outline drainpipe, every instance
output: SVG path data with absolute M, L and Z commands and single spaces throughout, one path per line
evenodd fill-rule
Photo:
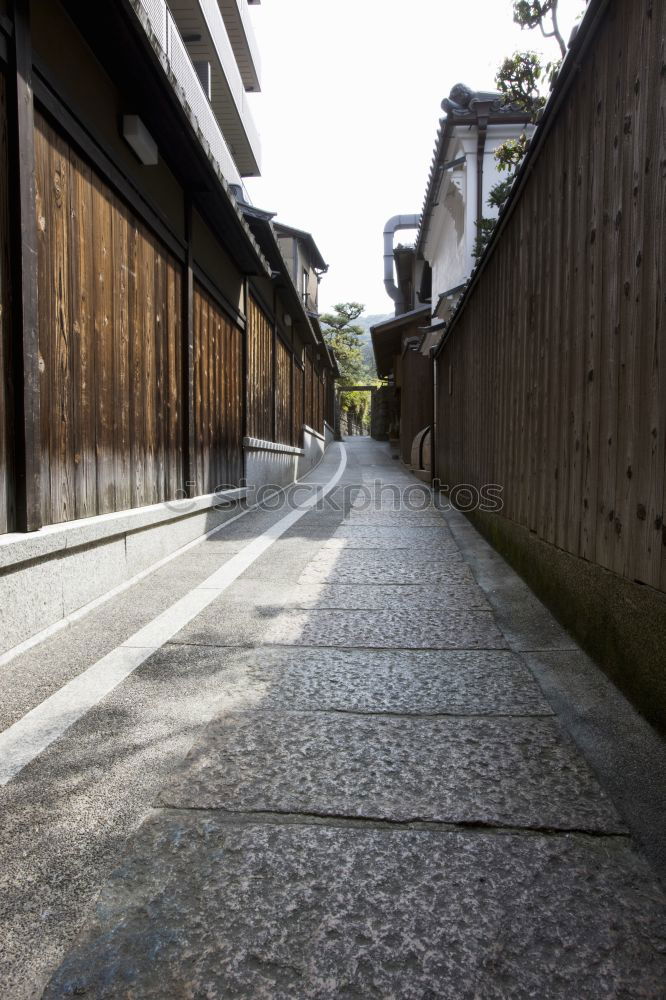
M 395 232 L 399 230 L 419 228 L 421 215 L 396 215 L 389 219 L 384 228 L 384 284 L 388 295 L 395 303 L 395 315 L 397 316 L 404 312 L 404 303 L 401 293 L 394 280 L 393 263 L 393 242 Z
M 483 217 L 483 188 L 484 158 L 490 107 L 490 102 L 477 102 L 475 109 L 477 117 L 477 210 L 476 214 L 477 222 L 477 234 L 478 234 L 480 222 Z

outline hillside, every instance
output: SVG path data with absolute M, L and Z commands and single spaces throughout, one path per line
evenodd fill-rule
M 375 373 L 375 362 L 371 342 L 370 327 L 375 324 L 389 318 L 392 314 L 380 314 L 362 315 L 355 321 L 355 325 L 361 326 L 364 330 L 364 334 L 361 341 L 364 361 L 368 366 L 374 375 Z

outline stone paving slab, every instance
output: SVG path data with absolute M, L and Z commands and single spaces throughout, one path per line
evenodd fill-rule
M 435 553 L 442 557 L 458 557 L 459 550 L 449 534 L 438 527 L 419 529 L 408 529 L 397 532 L 393 529 L 377 529 L 367 526 L 338 528 L 322 546 L 322 551 L 348 549 L 387 549 L 391 551 L 407 551 L 411 552 L 415 549 L 426 550 L 413 558 L 423 558 Z
M 456 609 L 414 609 L 409 613 L 399 613 L 395 611 L 322 610 L 300 612 L 295 610 L 279 616 L 268 623 L 265 642 L 306 646 L 337 646 L 406 649 L 450 649 L 454 648 L 497 649 L 507 648 L 507 644 L 490 611 L 471 611 Z
M 349 506 L 349 513 L 352 518 L 361 513 L 370 513 L 379 517 L 390 514 L 413 518 L 417 521 L 434 517 L 438 518 L 440 522 L 444 520 L 438 508 L 428 501 L 415 497 L 411 500 L 401 500 L 383 496 L 378 493 L 370 493 L 370 496 L 367 491 L 356 495 Z
M 195 617 L 191 622 L 178 632 L 172 641 L 176 643 L 210 645 L 224 647 L 239 647 L 254 646 L 262 641 L 267 629 L 272 622 L 276 621 L 283 611 L 282 603 L 271 604 L 259 602 L 270 599 L 265 587 L 261 588 L 258 595 L 250 594 L 252 581 L 245 580 L 245 587 L 232 590 L 218 598 Z M 273 600 L 280 602 L 280 594 L 274 594 Z
M 376 509 L 371 507 L 351 507 L 345 511 L 343 523 L 351 525 L 364 524 L 371 526 L 383 526 L 426 525 L 441 526 L 444 522 L 441 514 L 433 508 L 423 511 L 412 512 L 408 510 L 387 508 Z
M 475 583 L 470 568 L 461 559 L 446 555 L 445 559 L 431 558 L 423 560 L 413 557 L 410 553 L 398 551 L 392 553 L 364 551 L 334 553 L 329 551 L 313 560 L 307 565 L 298 579 L 298 583 L 341 583 L 374 585 L 397 584 L 421 584 L 439 583 L 453 585 L 459 582 Z
M 321 542 L 318 551 L 313 554 L 309 565 L 318 569 L 333 565 L 363 569 L 367 566 L 371 569 L 381 566 L 392 565 L 406 567 L 416 564 L 417 567 L 430 562 L 445 563 L 459 563 L 463 561 L 459 550 L 455 543 L 447 539 L 440 540 L 430 546 L 427 552 L 419 552 L 417 556 L 413 556 L 410 549 L 398 546 L 393 553 L 383 550 L 358 552 L 349 550 L 347 538 L 332 537 Z
M 510 651 L 412 651 L 290 648 L 265 646 L 232 654 L 214 649 L 195 649 L 175 645 L 166 647 L 151 659 L 151 666 L 161 665 L 165 671 L 171 663 L 178 672 L 186 671 L 189 662 L 194 670 L 223 671 L 224 705 L 237 710 L 271 710 L 424 714 L 470 714 L 551 715 L 552 711 L 520 657 Z
M 212 813 L 160 813 L 143 825 L 134 854 L 105 884 L 86 933 L 50 982 L 44 1000 L 83 995 L 91 1000 L 233 997 L 243 1000 L 334 1000 L 341 998 L 422 1000 L 576 1000 L 580 998 L 638 1000 L 663 998 L 666 979 L 666 904 L 644 863 L 629 849 L 624 839 L 445 833 L 427 831 L 293 825 L 228 824 Z
M 404 521 L 397 525 L 384 523 L 380 518 L 376 523 L 368 524 L 347 520 L 342 521 L 338 528 L 334 530 L 332 537 L 354 538 L 363 537 L 370 537 L 385 538 L 390 535 L 399 538 L 417 539 L 424 537 L 438 541 L 442 539 L 451 541 L 453 537 L 450 530 L 444 522 L 434 523 L 428 520 L 423 524 L 416 526 Z
M 490 610 L 490 606 L 483 593 L 474 583 L 456 583 L 449 585 L 371 585 L 359 586 L 351 584 L 300 584 L 295 587 L 290 601 L 295 607 L 303 609 L 323 608 L 359 610 L 403 610 L 409 613 L 422 609 L 449 608 Z
M 403 822 L 415 820 L 556 829 L 622 832 L 625 828 L 584 761 L 550 718 L 500 718 L 412 717 L 266 711 L 224 714 L 212 722 L 157 800 L 163 806 L 204 809 L 217 808 L 239 812 L 261 811 L 369 818 Z

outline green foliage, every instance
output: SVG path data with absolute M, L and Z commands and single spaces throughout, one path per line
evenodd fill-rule
M 524 131 L 518 138 L 507 140 L 496 149 L 493 155 L 497 162 L 500 169 L 505 170 L 513 170 L 519 166 L 527 150 L 529 143 L 529 139 Z
M 364 328 L 354 323 L 364 311 L 364 305 L 356 302 L 336 303 L 333 313 L 323 314 L 320 318 L 323 334 L 327 344 L 335 353 L 341 375 L 339 381 L 339 385 L 376 385 L 380 384 L 364 361 L 361 340 L 364 335 Z M 339 394 L 341 411 L 351 411 L 356 413 L 364 424 L 368 423 L 370 398 L 369 393 L 355 392 L 343 393 Z
M 561 65 L 561 60 L 554 60 L 543 66 L 537 53 L 529 51 L 515 53 L 503 61 L 496 76 L 497 87 L 505 100 L 529 114 L 531 122 L 536 124 L 545 101 L 542 91 L 544 83 L 551 89 Z M 556 38 L 563 59 L 566 53 L 566 46 L 559 30 L 557 17 L 559 0 L 513 0 L 513 19 L 521 28 L 531 30 L 538 27 L 546 38 Z M 500 169 L 507 172 L 507 177 L 492 188 L 489 197 L 489 203 L 500 211 L 508 198 L 512 185 L 529 143 L 526 132 L 517 139 L 508 140 L 496 149 L 494 155 Z M 485 224 L 489 220 L 482 220 L 475 246 L 475 255 L 478 248 L 482 251 L 490 238 Z
M 362 327 L 355 325 L 355 320 L 363 313 L 364 305 L 354 302 L 339 303 L 334 306 L 334 313 L 323 314 L 320 318 L 326 343 L 332 348 L 336 356 L 340 370 L 342 384 L 354 384 L 363 379 L 365 370 L 360 342 L 364 332 Z
M 488 244 L 496 223 L 496 219 L 486 217 L 482 217 L 476 224 L 477 232 L 473 249 L 473 256 L 476 261 L 479 260 Z
M 566 45 L 559 30 L 558 21 L 558 6 L 559 0 L 514 0 L 513 9 L 513 20 L 523 28 L 533 29 L 538 27 L 545 38 L 555 38 L 559 46 L 562 59 L 566 53 Z M 551 30 L 545 30 L 548 22 Z
M 540 26 L 546 16 L 551 12 L 553 4 L 551 0 L 514 0 L 513 9 L 513 20 L 523 28 L 527 28 L 532 29 Z
M 503 96 L 507 103 L 511 103 L 534 118 L 545 104 L 545 99 L 539 92 L 539 83 L 542 73 L 541 61 L 537 53 L 532 51 L 515 52 L 512 56 L 504 59 L 496 75 L 496 83 L 498 90 Z
M 509 195 L 513 182 L 513 176 L 511 176 L 493 186 L 489 193 L 488 200 L 489 204 L 496 209 L 501 210 Z

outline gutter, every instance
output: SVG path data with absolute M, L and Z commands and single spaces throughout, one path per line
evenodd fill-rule
M 486 249 L 471 275 L 469 282 L 448 325 L 447 332 L 434 352 L 436 359 L 447 343 L 469 298 L 495 249 L 501 235 L 515 210 L 523 190 L 532 172 L 536 158 L 540 155 L 542 147 L 557 119 L 557 114 L 576 78 L 583 57 L 593 40 L 612 0 L 589 0 L 589 5 L 571 44 L 542 114 L 539 124 L 514 182 L 508 199 L 501 212 Z
M 477 229 L 477 235 L 483 215 L 483 186 L 484 160 L 488 123 L 488 112 L 486 108 L 485 113 L 478 114 L 477 125 L 477 209 L 476 213 Z

